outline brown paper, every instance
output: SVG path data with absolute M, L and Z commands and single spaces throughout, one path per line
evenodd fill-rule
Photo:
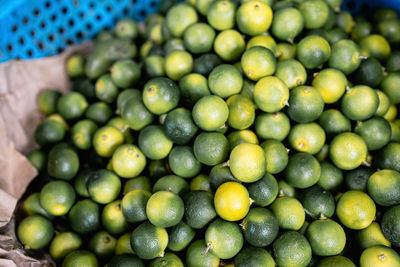
M 26 61 L 11 61 L 0 64 L 0 266 L 49 266 L 53 264 L 49 257 L 38 260 L 27 256 L 26 253 L 16 240 L 13 214 L 18 200 L 23 194 L 29 184 L 37 174 L 36 169 L 32 166 L 24 155 L 36 147 L 33 136 L 36 126 L 43 118 L 38 109 L 37 98 L 39 92 L 45 89 L 56 89 L 64 92 L 70 90 L 70 83 L 65 68 L 65 60 L 73 53 L 87 53 L 93 45 L 89 42 L 68 49 L 60 55 L 46 58 Z

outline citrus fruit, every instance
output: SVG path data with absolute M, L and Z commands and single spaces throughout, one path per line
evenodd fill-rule
M 335 200 L 331 192 L 325 189 L 318 185 L 315 185 L 306 189 L 302 194 L 300 199 L 305 211 L 309 215 L 314 218 L 332 217 L 335 211 Z
M 304 25 L 306 29 L 315 29 L 320 28 L 325 24 L 328 19 L 329 13 L 329 8 L 328 4 L 324 1 L 320 0 L 310 0 L 312 1 L 307 1 L 303 2 L 299 5 L 299 9 L 303 16 L 304 20 Z
M 214 205 L 213 195 L 209 192 L 198 190 L 189 193 L 184 197 L 185 205 L 185 213 L 184 211 L 186 221 L 189 226 L 196 229 L 200 229 L 204 227 L 215 218 L 217 214 L 215 210 Z
M 148 200 L 146 206 L 146 213 L 149 220 L 153 225 L 160 227 L 170 227 L 175 225 L 179 223 L 183 217 L 184 211 L 184 205 L 182 199 L 177 195 L 171 192 L 167 191 L 158 191 L 152 195 Z
M 73 232 L 63 232 L 56 234 L 56 235 L 51 242 L 49 248 L 49 252 L 52 258 L 56 260 L 60 260 L 64 258 L 65 256 L 71 252 L 76 250 L 79 249 L 82 244 L 82 240 L 80 236 Z
M 290 132 L 290 123 L 289 119 L 285 113 L 281 112 L 276 112 L 274 113 L 259 113 L 256 119 L 255 124 L 255 131 L 258 137 L 265 139 L 272 139 L 280 141 L 284 140 Z
M 356 267 L 356 265 L 348 258 L 347 257 L 338 255 L 339 256 L 335 256 L 325 257 L 318 263 L 318 267 L 332 267 L 336 266 L 351 267 Z
M 199 161 L 205 165 L 212 166 L 216 165 L 225 161 L 228 156 L 229 152 L 229 143 L 227 138 L 223 134 L 216 132 L 203 132 L 197 136 L 194 142 L 193 147 L 194 154 Z
M 235 21 L 235 17 L 237 6 L 235 2 L 224 0 L 218 0 L 216 1 L 212 1 L 208 8 L 206 16 L 207 16 L 207 20 L 210 25 L 217 30 L 221 31 L 230 29 L 234 27 L 236 22 Z
M 90 177 L 87 183 L 87 186 L 90 197 L 96 202 L 102 204 L 107 204 L 111 202 L 116 199 L 120 192 L 121 188 L 121 182 L 119 177 L 111 171 L 104 169 L 100 169 L 91 173 Z
M 117 243 L 115 247 L 115 255 L 132 254 L 133 254 L 133 251 L 131 247 L 130 240 L 131 234 L 130 232 L 126 232 L 118 238 Z
M 136 254 L 138 256 L 142 259 L 153 259 L 159 257 L 163 255 L 168 243 L 168 235 L 167 231 L 163 228 L 152 225 L 150 222 L 144 222 L 135 228 L 131 235 L 131 244 L 132 248 Z
M 123 193 L 124 195 L 134 190 L 140 190 L 151 191 L 152 187 L 151 180 L 146 176 L 137 176 L 137 177 L 129 179 L 129 180 L 125 182 Z
M 167 13 L 165 18 L 167 27 L 170 33 L 175 37 L 182 37 L 186 29 L 191 25 L 197 22 L 198 16 L 195 9 L 189 5 L 182 3 L 183 4 L 176 5 L 169 9 Z
M 254 96 L 253 94 L 254 101 L 258 108 L 265 112 L 275 112 L 279 111 L 288 103 L 289 95 L 289 90 L 285 83 L 277 77 L 273 76 L 269 76 L 260 79 L 256 84 L 254 88 Z
M 188 146 L 175 146 L 171 151 L 168 157 L 168 162 L 171 169 L 173 173 L 184 178 L 190 178 L 196 176 L 200 172 L 202 164 L 196 158 L 193 152 L 192 147 Z
M 297 57 L 302 64 L 308 69 L 313 69 L 318 67 L 325 63 L 330 58 L 331 52 L 331 48 L 328 42 L 323 38 L 319 36 L 315 35 L 311 35 L 304 38 L 298 43 L 297 48 Z M 320 0 L 313 0 L 309 1 L 303 3 L 318 2 L 325 3 Z M 307 26 L 307 21 L 306 24 Z
M 372 34 L 365 37 L 359 41 L 360 48 L 361 50 L 361 54 L 365 56 L 370 56 L 375 58 L 381 61 L 386 60 L 389 56 L 391 52 L 391 48 L 389 43 L 386 38 L 381 35 L 377 34 Z
M 306 266 L 310 263 L 312 256 L 312 252 L 311 247 L 309 243 L 305 237 L 299 233 L 294 231 L 287 231 L 280 236 L 274 241 L 273 246 L 273 250 L 275 258 L 276 263 L 280 266 Z
M 32 166 L 36 168 L 39 172 L 44 170 L 46 166 L 47 160 L 47 156 L 45 152 L 40 149 L 35 149 L 28 153 L 27 158 L 32 165 Z
M 243 79 L 241 74 L 234 66 L 226 64 L 221 64 L 213 69 L 210 74 L 208 78 L 208 85 L 212 93 L 222 98 L 226 98 L 232 95 L 240 93 L 243 83 Z
M 242 4 L 238 9 L 236 15 L 236 20 L 238 27 L 242 33 L 247 34 L 252 36 L 263 33 L 269 29 L 271 25 L 273 16 L 272 11 L 269 5 L 264 2 L 260 1 L 249 1 Z
M 187 143 L 193 138 L 196 133 L 198 129 L 194 122 L 190 111 L 184 108 L 176 108 L 168 113 L 165 119 L 164 123 L 164 127 L 165 135 L 172 141 L 176 144 L 182 145 Z
M 315 157 L 308 153 L 300 152 L 293 155 L 289 158 L 288 164 L 285 170 L 285 178 L 288 183 L 293 186 L 297 188 L 301 188 L 302 189 L 307 188 L 317 183 L 320 177 L 321 173 L 321 169 L 320 165 L 318 161 Z
M 51 181 L 42 188 L 40 192 L 40 205 L 50 214 L 56 216 L 61 216 L 67 214 L 75 202 L 76 196 L 74 189 L 69 183 L 62 181 Z
M 176 252 L 181 251 L 186 248 L 193 239 L 195 237 L 195 233 L 196 233 L 192 228 L 182 221 L 181 222 L 174 226 L 168 229 L 168 236 L 169 238 L 167 247 L 172 251 Z
M 77 173 L 80 165 L 79 160 L 78 154 L 70 147 L 66 143 L 61 143 L 54 146 L 50 151 L 48 157 L 47 170 L 49 175 L 56 178 L 66 180 L 71 180 Z
M 381 223 L 382 231 L 384 235 L 394 246 L 399 247 L 400 247 L 400 226 L 398 223 L 400 215 L 400 205 L 396 205 L 398 206 L 393 206 L 386 211 L 383 216 L 381 220 Z
M 189 247 L 186 252 L 186 263 L 188 267 L 201 267 L 205 266 L 210 267 L 218 267 L 220 263 L 220 259 L 216 256 L 214 254 L 210 253 L 203 254 L 207 246 L 204 240 L 195 240 Z
M 130 19 L 126 18 L 128 19 L 123 19 L 118 22 L 115 26 L 115 34 L 119 37 L 124 38 L 128 38 L 135 39 L 139 33 L 139 29 L 137 24 L 134 20 Z
M 275 174 L 280 172 L 287 166 L 288 160 L 288 153 L 284 145 L 279 141 L 271 139 L 264 141 L 261 145 L 261 146 L 265 152 L 266 164 L 266 170 L 268 173 Z
M 277 45 L 273 37 L 266 35 L 260 34 L 262 35 L 257 35 L 248 40 L 246 47 L 246 49 L 253 48 L 251 47 L 259 46 L 264 47 L 270 50 L 273 54 L 273 55 L 277 55 L 276 54 Z
M 339 100 L 345 92 L 345 89 L 347 85 L 347 80 L 345 75 L 341 71 L 334 69 L 324 69 L 315 76 L 312 83 L 313 87 L 317 89 L 321 94 L 323 98 L 325 103 L 333 103 Z
M 197 54 L 206 53 L 211 51 L 213 47 L 213 43 L 216 35 L 214 29 L 206 23 L 196 23 L 191 25 L 185 30 L 183 38 L 184 43 L 186 48 L 192 53 Z
M 227 122 L 229 126 L 235 129 L 242 130 L 247 128 L 251 126 L 255 119 L 255 108 L 254 104 L 251 100 L 244 96 L 240 95 L 231 95 L 226 101 L 229 110 L 229 114 Z
M 150 125 L 141 130 L 139 135 L 138 142 L 140 148 L 143 152 L 146 157 L 154 160 L 161 159 L 167 157 L 171 149 L 173 144 L 171 140 L 165 134 L 162 126 Z M 142 154 L 143 159 L 145 159 L 143 156 Z
M 264 249 L 260 248 L 249 247 L 244 249 L 235 257 L 234 264 L 234 266 L 239 267 L 248 267 L 255 266 L 264 267 L 275 266 L 275 262 L 271 255 Z
M 57 112 L 57 102 L 61 94 L 59 91 L 55 90 L 48 89 L 40 92 L 38 98 L 38 107 L 41 112 L 45 115 L 49 115 Z
M 149 267 L 156 267 L 160 266 L 171 267 L 184 267 L 184 266 L 180 258 L 176 255 L 170 252 L 166 252 L 162 257 L 155 259 L 150 263 Z
M 229 110 L 228 106 L 223 99 L 215 95 L 211 95 L 209 96 L 205 96 L 198 100 L 194 106 L 192 112 L 193 119 L 196 124 L 202 129 L 206 131 L 214 131 L 221 127 L 227 120 L 229 114 Z
M 253 204 L 258 206 L 265 207 L 269 205 L 275 200 L 278 195 L 279 191 L 279 187 L 277 182 L 274 176 L 273 176 L 267 172 L 266 172 L 264 176 L 259 180 L 253 183 L 247 185 L 247 189 L 249 193 L 250 198 L 254 201 Z
M 377 222 L 372 222 L 368 227 L 361 230 L 357 232 L 356 236 L 358 243 L 362 249 L 365 249 L 373 246 L 380 245 L 390 247 L 391 245 L 390 241 L 387 240 L 385 236 L 384 236 L 380 226 Z
M 118 90 L 117 86 L 113 82 L 110 74 L 102 74 L 104 75 L 100 76 L 96 82 L 95 87 L 95 94 L 98 99 L 107 103 L 113 103 L 116 99 L 118 95 Z M 61 111 L 60 109 L 60 113 L 62 113 Z
M 280 228 L 288 230 L 299 230 L 304 223 L 305 219 L 305 213 L 302 205 L 296 198 L 290 197 L 284 197 L 286 196 L 277 198 L 271 205 L 270 208 L 276 218 L 277 218 Z
M 338 189 L 342 183 L 344 178 L 343 179 L 343 174 L 341 170 L 332 164 L 328 162 L 322 162 L 320 163 L 321 169 L 321 173 L 320 178 L 317 183 L 320 186 L 326 190 L 329 190 L 334 191 Z
M 221 58 L 226 61 L 233 61 L 239 59 L 245 49 L 245 43 L 244 39 L 238 31 L 229 29 L 221 32 L 217 35 L 214 44 L 214 50 L 217 55 Z
M 108 262 L 107 266 L 110 267 L 119 267 L 123 266 L 128 267 L 145 267 L 145 266 L 141 259 L 136 256 L 137 255 L 125 254 L 120 254 L 122 255 L 117 255 L 115 256 Z
M 79 118 L 83 115 L 88 105 L 86 98 L 81 94 L 78 92 L 69 92 L 59 97 L 57 103 L 57 110 L 62 117 L 66 120 L 70 120 Z
M 132 60 L 128 60 L 126 59 L 124 60 L 120 60 L 115 62 L 112 66 L 110 72 L 111 70 L 111 77 L 114 84 L 120 88 L 127 88 L 135 84 L 139 79 L 141 75 L 141 70 L 139 64 Z
M 309 86 L 300 86 L 291 90 L 289 100 L 289 106 L 287 110 L 289 117 L 293 120 L 299 123 L 303 123 L 310 122 L 317 119 L 323 111 L 324 107 L 324 102 L 323 98 L 321 94 L 318 90 L 313 87 Z
M 391 136 L 391 127 L 389 123 L 383 118 L 379 117 L 374 117 L 370 119 L 362 122 L 358 122 L 354 130 L 354 132 L 361 136 L 365 142 L 367 146 L 369 151 L 376 150 L 382 148 L 390 142 Z
M 92 139 L 94 135 L 98 128 L 98 127 L 95 122 L 94 122 L 90 120 L 81 120 L 76 123 L 71 129 L 71 137 L 74 143 L 74 145 L 80 149 L 85 150 L 90 149 L 92 146 Z
M 41 215 L 46 218 L 50 220 L 51 220 L 55 217 L 49 213 L 41 206 L 40 201 L 40 192 L 36 192 L 31 194 L 24 200 L 23 204 L 23 208 L 24 212 L 28 215 L 35 215 L 33 214 Z
M 312 154 L 314 154 L 320 151 L 325 143 L 326 136 L 324 131 L 320 125 L 314 122 L 310 123 L 297 124 L 292 127 L 288 137 L 289 142 L 292 147 L 296 150 L 302 152 L 306 152 Z
M 272 25 L 271 29 L 274 36 L 283 41 L 293 42 L 294 38 L 299 35 L 302 31 L 304 27 L 304 19 L 302 13 L 298 9 L 294 8 L 285 8 L 277 11 L 274 14 Z
M 122 213 L 124 217 L 128 222 L 133 223 L 143 221 L 147 219 L 146 210 L 146 206 L 151 194 L 150 192 L 143 190 L 134 190 L 127 193 L 122 199 L 121 205 L 122 209 Z
M 376 115 L 384 117 L 383 116 L 388 112 L 390 105 L 390 100 L 388 96 L 388 95 L 383 92 L 379 90 L 376 91 L 376 92 L 378 96 L 379 100 L 379 104 L 378 108 L 376 112 Z
M 257 81 L 263 77 L 271 75 L 275 72 L 276 68 L 276 60 L 272 51 L 264 47 L 260 46 L 253 46 L 255 47 L 248 48 L 243 54 L 241 58 L 241 66 L 244 73 L 248 78 L 252 80 Z
M 211 188 L 208 176 L 204 174 L 200 174 L 195 177 L 194 177 L 190 183 L 189 188 L 190 186 L 190 191 L 204 191 L 211 192 Z
M 143 91 L 143 102 L 147 109 L 154 114 L 158 115 L 166 113 L 176 107 L 179 101 L 180 95 L 180 91 L 178 86 L 171 80 L 167 78 L 163 77 L 159 77 L 149 80 L 145 85 Z
M 388 247 L 384 246 L 372 246 L 372 247 L 365 249 L 362 253 L 360 259 L 360 267 L 385 266 L 396 266 L 400 265 L 400 255 L 394 250 Z
M 20 242 L 28 249 L 40 249 L 46 247 L 51 241 L 54 234 L 54 228 L 51 222 L 47 219 L 39 215 L 32 215 L 23 219 L 19 224 L 17 228 L 17 235 Z
M 94 267 L 95 267 L 99 266 L 98 261 L 95 255 L 91 252 L 84 250 L 75 250 L 68 254 L 64 259 L 62 265 L 62 267 L 87 266 Z
M 106 205 L 103 210 L 101 216 L 102 224 L 107 232 L 113 235 L 118 235 L 123 233 L 128 230 L 128 223 L 125 218 L 123 214 L 122 209 L 121 200 L 116 200 Z
M 181 99 L 184 105 L 190 108 L 192 108 L 195 103 L 201 98 L 206 95 L 210 95 L 207 78 L 202 75 L 208 75 L 214 68 L 214 66 L 211 66 L 211 69 L 206 73 L 191 73 L 184 76 L 179 82 L 179 86 L 181 94 Z M 212 64 L 212 59 L 204 59 L 211 62 L 204 62 L 208 64 Z M 206 55 L 216 55 L 212 54 L 206 54 L 202 56 L 204 57 Z M 204 72 L 198 70 L 194 72 Z M 195 69 L 196 67 L 196 59 L 195 61 Z
M 89 199 L 85 199 L 77 202 L 71 209 L 68 215 L 70 225 L 72 229 L 76 232 L 80 234 L 88 234 L 93 232 L 97 230 L 100 226 L 100 208 L 98 204 L 93 201 Z
M 94 234 L 89 240 L 88 245 L 90 250 L 95 253 L 99 260 L 104 261 L 105 261 L 111 258 L 114 252 L 117 240 L 115 238 L 105 231 L 101 230 Z
M 153 190 L 153 192 L 164 191 L 169 191 L 177 195 L 181 196 L 185 194 L 189 191 L 189 186 L 185 179 L 181 177 L 174 175 L 167 175 L 158 179 L 156 183 L 154 183 Z
M 98 129 L 95 133 L 93 137 L 93 146 L 97 153 L 98 154 L 103 157 L 111 157 L 113 154 L 116 148 L 120 146 L 124 141 L 124 137 L 122 133 L 116 128 L 112 126 L 102 126 L 104 127 Z
M 399 72 L 392 72 L 385 76 L 382 81 L 381 86 L 382 91 L 389 97 L 391 103 L 398 104 L 400 103 L 400 94 L 397 92 L 396 87 L 397 89 L 400 83 L 400 76 Z
M 304 85 L 307 79 L 307 73 L 303 65 L 298 61 L 292 58 L 287 58 L 289 59 L 284 59 L 279 61 L 277 65 L 277 70 L 276 68 L 275 76 L 285 83 L 286 86 L 290 89 L 292 89 L 298 86 Z
M 121 117 L 124 119 L 131 129 L 136 130 L 140 130 L 154 121 L 154 114 L 147 109 L 143 102 L 141 98 L 132 98 L 128 100 L 124 106 L 121 111 Z
M 166 73 L 169 78 L 175 81 L 179 80 L 184 76 L 187 74 L 191 73 L 193 68 L 193 58 L 191 54 L 185 51 L 177 50 L 171 52 L 166 56 L 164 64 L 164 68 Z M 173 101 L 175 97 L 174 97 L 169 101 Z
M 318 122 L 324 130 L 325 131 L 327 135 L 335 135 L 340 133 L 347 132 L 351 131 L 351 123 L 349 119 L 342 114 L 340 110 L 334 109 L 327 109 L 323 111 L 318 120 Z

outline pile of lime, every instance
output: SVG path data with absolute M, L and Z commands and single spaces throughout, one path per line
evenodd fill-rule
M 143 25 L 128 18 L 118 22 L 113 30 L 105 30 L 97 36 L 94 47 L 88 56 L 74 55 L 68 59 L 66 67 L 74 88 L 64 95 L 55 90 L 45 90 L 39 96 L 39 108 L 47 117 L 35 130 L 35 139 L 40 148 L 29 153 L 28 158 L 40 173 L 35 181 L 36 189 L 22 202 L 26 217 L 19 222 L 16 229 L 19 240 L 28 251 L 42 249 L 62 266 L 134 266 L 205 267 L 230 266 L 241 267 L 298 266 L 400 266 L 400 122 L 397 112 L 400 101 L 400 21 L 395 11 L 383 7 L 368 17 L 354 17 L 346 11 L 340 11 L 341 0 L 246 0 L 238 1 L 216 0 L 190 0 L 178 3 L 171 0 L 160 3 L 160 13 L 149 16 Z

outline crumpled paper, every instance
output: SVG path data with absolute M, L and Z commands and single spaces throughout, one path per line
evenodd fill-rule
M 37 102 L 38 93 L 45 89 L 56 89 L 62 92 L 69 91 L 71 85 L 65 69 L 65 61 L 72 53 L 86 54 L 92 46 L 91 41 L 78 46 L 72 46 L 60 55 L 46 58 L 24 61 L 11 61 L 0 64 L 0 266 L 27 266 L 31 267 L 42 266 L 55 266 L 49 256 L 42 253 L 35 254 L 27 253 L 16 239 L 15 232 L 15 218 L 14 213 L 17 204 L 29 184 L 38 174 L 35 168 L 30 164 L 25 155 L 36 147 L 33 134 L 38 123 L 44 118 L 38 109 Z

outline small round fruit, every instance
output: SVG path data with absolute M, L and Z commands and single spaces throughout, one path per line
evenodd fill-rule
M 400 264 L 400 256 L 396 251 L 389 247 L 383 246 L 372 246 L 372 247 L 365 249 L 362 253 L 360 257 L 360 267 L 386 266 L 399 266 Z
M 67 214 L 75 202 L 76 196 L 74 189 L 69 183 L 62 181 L 53 181 L 48 183 L 41 189 L 40 194 L 40 203 L 43 208 L 49 213 L 55 216 L 61 216 Z
M 146 213 L 149 220 L 153 225 L 160 227 L 170 227 L 178 224 L 181 220 L 184 214 L 184 205 L 182 199 L 177 195 L 171 192 L 167 191 L 158 191 L 151 196 L 147 202 L 146 207 Z
M 214 197 L 214 204 L 217 212 L 220 217 L 228 221 L 236 221 L 241 219 L 245 217 L 249 210 L 251 204 L 248 191 L 244 186 L 236 182 L 227 182 L 218 187 Z
M 277 238 L 273 244 L 273 250 L 275 258 L 276 263 L 280 266 L 307 266 L 310 262 L 312 258 L 312 250 L 310 245 L 306 238 L 301 234 L 297 232 L 293 231 L 287 231 Z
M 236 21 L 239 28 L 242 33 L 253 36 L 260 34 L 267 31 L 270 27 L 272 22 L 273 15 L 272 10 L 269 5 L 264 2 L 260 1 L 249 1 L 242 4 L 237 11 L 236 16 Z
M 274 54 L 271 50 L 264 47 L 259 46 L 255 46 L 247 49 L 243 54 L 241 58 L 241 65 L 243 72 L 248 78 L 252 80 L 257 81 L 263 77 L 272 75 L 275 72 L 277 63 Z
M 288 197 L 279 197 L 274 201 L 270 207 L 275 217 L 277 218 L 280 228 L 288 230 L 293 230 L 297 231 L 302 227 L 305 221 L 305 213 L 302 205 L 296 198 Z
M 205 96 L 198 100 L 194 106 L 192 112 L 193 119 L 196 124 L 202 129 L 206 131 L 214 131 L 218 129 L 227 121 L 229 114 L 229 110 L 228 106 L 223 99 L 219 97 L 214 95 Z
M 32 215 L 27 217 L 18 224 L 17 231 L 18 238 L 23 245 L 28 249 L 40 249 L 46 247 L 50 242 L 54 234 L 54 228 L 51 222 L 43 217 L 39 215 Z
M 308 69 L 313 69 L 318 67 L 325 63 L 329 58 L 331 54 L 331 48 L 328 42 L 323 38 L 319 36 L 315 35 L 311 35 L 304 38 L 298 43 L 297 48 L 297 57 L 302 64 Z M 312 1 L 308 1 L 304 3 L 311 2 Z M 321 2 L 321 0 L 315 0 Z
M 274 76 L 269 76 L 261 79 L 257 82 L 254 88 L 253 98 L 255 103 L 262 111 L 267 112 L 276 112 L 280 110 L 288 103 L 289 95 L 289 90 L 285 83 L 278 78 Z

